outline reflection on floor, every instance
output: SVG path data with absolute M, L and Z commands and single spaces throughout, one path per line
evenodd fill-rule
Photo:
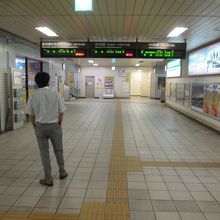
M 219 134 L 176 112 L 157 101 L 142 99 L 109 100 L 85 99 L 75 100 L 67 105 L 68 109 L 66 113 L 63 127 L 64 135 L 64 146 L 66 166 L 70 176 L 65 180 L 59 180 L 57 167 L 55 159 L 51 150 L 52 167 L 54 179 L 54 187 L 42 187 L 38 182 L 43 175 L 36 141 L 30 125 L 16 131 L 6 133 L 0 136 L 0 218 L 6 220 L 23 219 L 104 220 L 140 220 L 151 219 L 164 220 L 179 219 L 220 220 L 220 138 Z

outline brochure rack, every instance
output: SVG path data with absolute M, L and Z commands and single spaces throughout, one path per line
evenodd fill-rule
M 23 98 L 25 94 L 25 90 L 26 89 L 22 88 L 22 71 L 19 69 L 13 69 L 15 68 L 11 69 L 11 115 L 12 129 L 14 130 L 23 126 L 25 118 L 25 114 L 24 110 L 25 106 L 25 101 Z

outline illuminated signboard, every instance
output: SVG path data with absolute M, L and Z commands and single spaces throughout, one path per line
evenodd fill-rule
M 220 43 L 217 43 L 213 44 L 204 48 L 197 50 L 189 54 L 189 58 L 188 71 L 189 76 L 203 75 L 207 75 L 220 74 Z
M 161 59 L 166 58 L 176 58 L 183 59 L 185 58 L 186 48 L 186 44 L 182 43 L 161 43 L 153 42 L 151 43 L 138 43 L 137 48 L 137 57 L 140 58 L 157 58 Z
M 135 48 L 135 43 L 123 42 L 90 42 L 92 43 L 88 43 L 89 49 L 89 56 L 95 58 L 131 58 L 136 57 L 136 50 L 132 48 Z
M 172 60 L 168 61 L 166 68 L 166 77 L 180 77 L 181 75 L 181 60 L 179 59 L 174 59 L 176 60 Z
M 146 59 L 152 58 L 156 59 L 171 58 L 175 58 L 184 59 L 186 51 L 186 43 L 150 43 L 128 42 L 77 42 L 69 41 L 65 42 L 61 41 L 48 41 L 50 40 L 44 41 L 44 39 L 41 43 L 41 57 L 70 57 L 93 58 L 148 58 Z
M 135 57 L 135 51 L 129 50 L 129 51 L 122 49 L 107 49 L 103 48 L 105 49 L 92 49 L 89 54 L 90 54 L 91 57 L 98 58 L 106 58 L 110 57 L 119 58 L 131 58 Z
M 58 41 L 60 42 L 54 41 L 43 41 L 45 42 L 41 42 L 41 57 L 49 58 L 50 57 L 86 57 L 87 55 L 87 44 L 84 42 L 70 42 Z
M 85 57 L 86 55 L 86 51 L 79 50 L 73 49 L 61 49 L 53 48 L 55 49 L 46 48 L 44 49 L 42 49 L 41 52 L 42 57 Z

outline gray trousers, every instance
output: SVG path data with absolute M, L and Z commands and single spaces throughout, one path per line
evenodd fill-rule
M 46 124 L 37 123 L 35 130 L 35 132 L 37 139 L 40 151 L 41 159 L 44 170 L 46 180 L 52 180 L 51 169 L 51 164 L 49 152 L 49 139 L 51 141 L 56 159 L 59 167 L 59 171 L 64 171 L 64 159 L 63 154 L 62 133 L 62 128 L 58 123 Z

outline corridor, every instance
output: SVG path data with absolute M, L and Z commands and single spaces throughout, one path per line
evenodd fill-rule
M 54 187 L 44 187 L 39 184 L 39 180 L 43 175 L 39 152 L 34 132 L 30 124 L 26 124 L 23 128 L 0 135 L 0 219 L 5 220 L 45 219 L 68 220 L 201 220 L 220 220 L 220 135 L 212 130 L 169 108 L 157 101 L 141 98 L 143 99 L 117 99 L 113 100 L 97 99 L 79 99 L 67 104 L 63 126 L 65 165 L 69 175 L 66 180 L 59 180 L 58 168 L 51 148 L 51 157 L 54 182 Z

